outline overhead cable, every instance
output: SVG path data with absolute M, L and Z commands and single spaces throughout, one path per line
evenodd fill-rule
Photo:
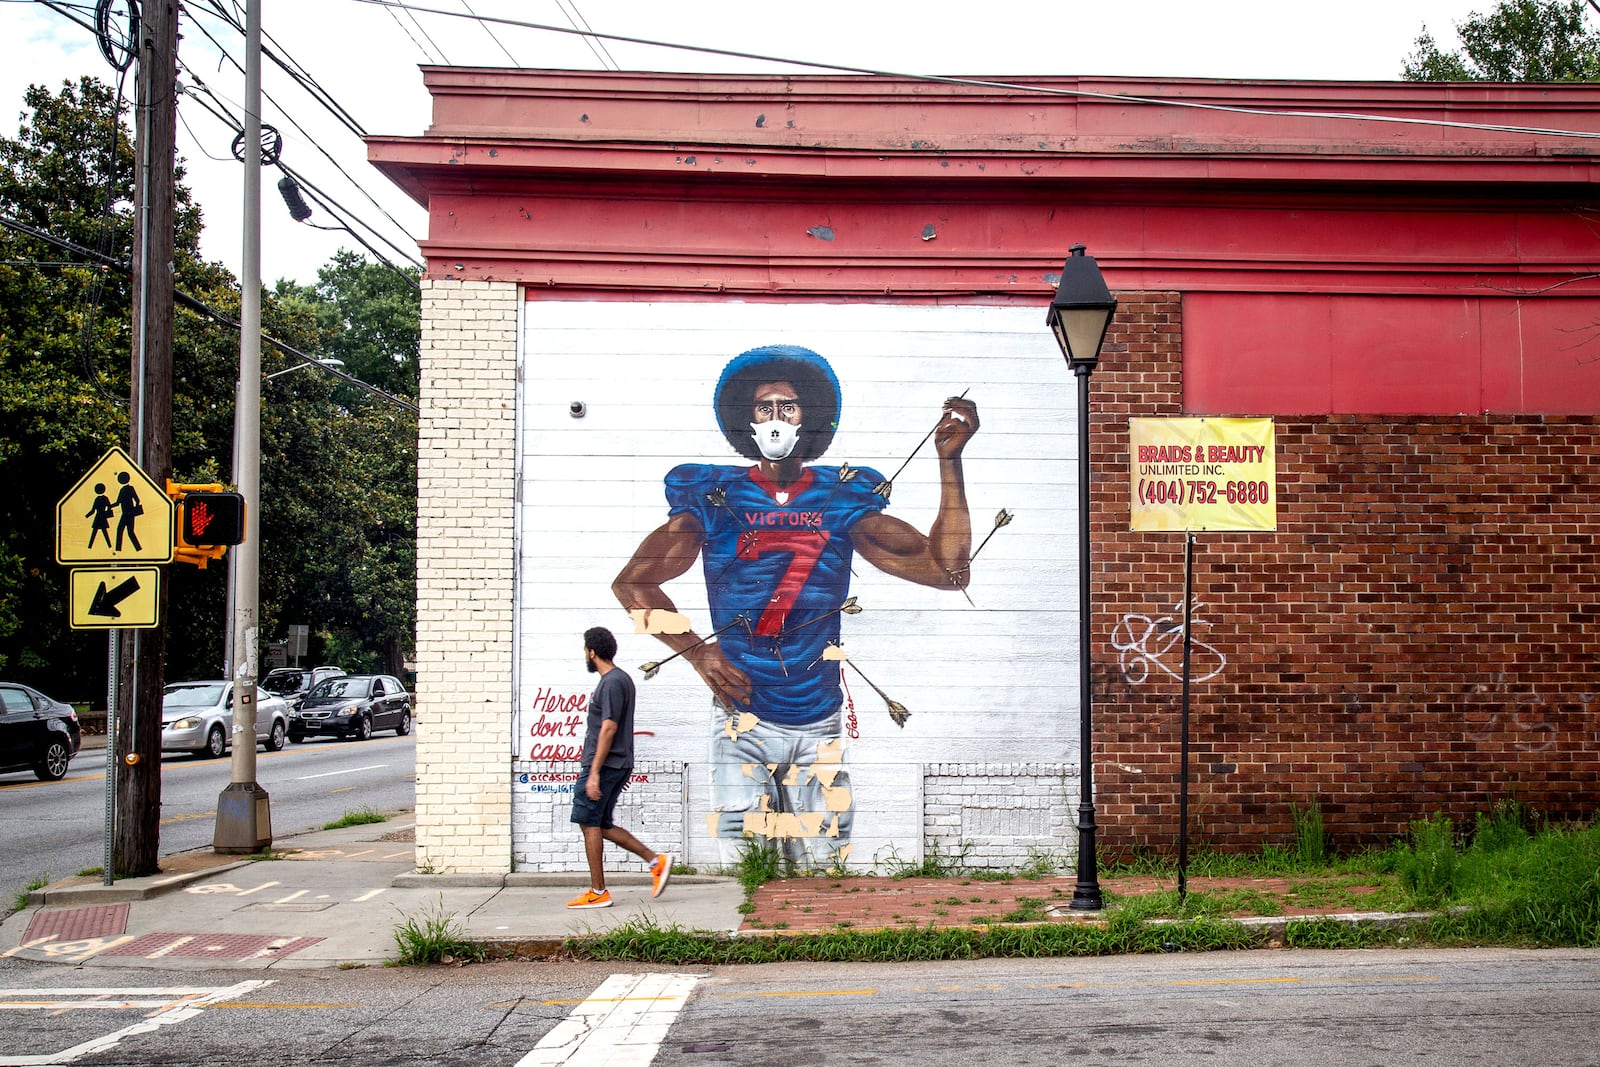
M 330 374 L 381 399 L 415 413 L 420 413 L 419 406 L 405 397 L 397 396 L 354 376 L 322 363 L 319 359 L 271 336 L 262 331 L 261 338 L 283 353 L 306 363 L 317 365 Z M 95 264 L 131 274 L 132 268 L 130 261 L 116 259 L 62 238 L 57 237 L 19 220 L 0 214 L 0 225 L 81 256 Z M 199 300 L 179 290 L 174 290 L 174 298 L 177 303 L 234 330 L 241 330 L 241 324 Z
M 913 74 L 782 57 L 583 30 L 493 16 L 473 16 L 396 0 L 355 0 L 360 3 L 458 18 L 475 18 L 486 22 L 569 35 L 588 36 L 603 40 L 844 73 L 974 87 L 1012 93 L 1104 100 L 1116 103 L 1170 107 L 1272 117 L 1286 117 L 1428 126 L 1526 135 L 1600 139 L 1600 132 L 1594 132 L 1480 123 L 1353 112 L 1314 111 L 1206 103 L 1196 101 L 1023 84 L 961 77 Z

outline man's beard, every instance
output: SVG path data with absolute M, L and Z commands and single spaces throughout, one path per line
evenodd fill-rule
M 586 657 L 586 668 L 588 673 L 598 673 L 596 662 L 593 658 Z

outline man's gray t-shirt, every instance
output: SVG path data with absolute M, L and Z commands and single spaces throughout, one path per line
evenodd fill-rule
M 633 762 L 634 735 L 635 686 L 630 676 L 621 668 L 614 668 L 601 676 L 589 702 L 586 735 L 582 751 L 582 765 L 588 768 L 597 744 L 602 721 L 609 719 L 615 721 L 618 726 L 603 766 L 614 769 L 631 767 Z

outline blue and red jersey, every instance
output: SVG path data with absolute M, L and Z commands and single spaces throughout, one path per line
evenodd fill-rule
M 850 530 L 863 516 L 883 510 L 887 502 L 871 490 L 884 479 L 872 469 L 856 468 L 852 480 L 840 482 L 839 467 L 807 466 L 798 482 L 781 489 L 766 479 L 759 468 L 686 463 L 673 469 L 664 480 L 670 515 L 693 514 L 705 532 L 701 553 L 713 626 L 716 631 L 745 618 L 716 639 L 728 660 L 751 678 L 751 711 L 763 720 L 792 726 L 814 722 L 835 713 L 842 703 L 838 666 L 821 658 L 828 644 L 840 641 L 840 615 L 834 614 L 848 596 L 853 552 Z

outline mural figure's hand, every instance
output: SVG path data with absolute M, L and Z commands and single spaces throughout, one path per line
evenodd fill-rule
M 943 416 L 935 431 L 935 445 L 939 456 L 943 459 L 953 459 L 959 457 L 966 444 L 979 428 L 979 421 L 976 404 L 972 401 L 958 397 L 951 397 L 944 403 Z
M 684 654 L 711 690 L 717 702 L 730 711 L 749 708 L 752 693 L 751 684 L 747 675 L 730 662 L 716 643 L 705 643 Z

